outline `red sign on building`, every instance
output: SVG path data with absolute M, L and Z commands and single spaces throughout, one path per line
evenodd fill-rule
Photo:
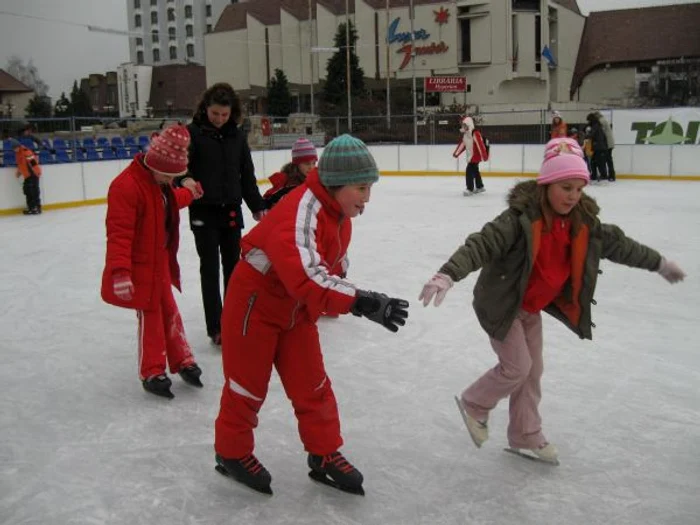
M 446 76 L 442 76 L 438 77 L 426 77 L 424 80 L 424 88 L 425 92 L 465 92 L 467 88 L 467 81 L 466 77 Z

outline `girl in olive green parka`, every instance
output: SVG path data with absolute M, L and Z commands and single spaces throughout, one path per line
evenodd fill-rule
M 488 414 L 502 398 L 510 397 L 508 439 L 511 449 L 553 463 L 558 463 L 557 449 L 543 436 L 538 408 L 541 397 L 540 382 L 543 370 L 541 311 L 545 311 L 562 322 L 581 338 L 591 339 L 591 308 L 601 259 L 656 272 L 673 284 L 686 276 L 675 263 L 664 258 L 656 251 L 631 239 L 618 226 L 601 223 L 598 217 L 599 209 L 594 200 L 582 192 L 589 180 L 589 172 L 577 141 L 567 138 L 552 139 L 545 147 L 545 157 L 537 180 L 521 182 L 512 189 L 508 198 L 508 208 L 478 232 L 470 235 L 465 242 L 424 286 L 419 298 L 426 306 L 434 299 L 435 306 L 439 306 L 452 285 L 474 271 L 483 268 L 475 286 L 473 306 L 480 324 L 488 334 L 499 363 L 466 389 L 456 401 L 471 437 L 478 448 L 488 437 Z

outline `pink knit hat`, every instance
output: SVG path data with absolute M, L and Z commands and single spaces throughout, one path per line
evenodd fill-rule
M 178 124 L 169 126 L 160 133 L 152 136 L 149 148 L 144 157 L 144 162 L 149 169 L 173 177 L 182 175 L 187 172 L 188 160 L 188 149 L 190 142 L 190 136 L 187 128 L 183 125 Z
M 307 162 L 318 161 L 317 153 L 315 147 L 312 142 L 305 138 L 297 139 L 292 148 L 292 162 L 295 164 L 299 164 Z
M 583 157 L 583 152 L 580 146 L 574 139 L 568 138 L 556 138 L 549 141 L 545 147 L 544 159 L 536 182 L 541 185 L 553 183 L 568 179 L 577 179 L 584 180 L 587 184 L 590 179 L 589 171 L 586 163 Z

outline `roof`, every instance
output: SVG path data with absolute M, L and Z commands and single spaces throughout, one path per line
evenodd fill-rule
M 577 14 L 582 15 L 576 0 L 553 0 L 554 3 L 559 5 Z
M 625 64 L 639 62 L 649 62 L 663 59 L 700 57 L 700 38 L 697 31 L 700 26 L 700 3 L 598 12 L 592 12 L 586 20 L 570 89 L 571 97 L 580 86 L 583 80 L 590 72 L 607 64 Z
M 305 0 L 281 0 L 281 8 L 283 9 L 300 21 L 305 21 L 309 19 L 309 5 L 311 2 L 312 14 L 312 19 L 315 19 L 316 9 L 316 2 Z
M 219 32 L 234 31 L 246 28 L 247 26 L 247 11 L 248 3 L 237 3 L 227 5 L 222 12 L 212 32 Z
M 214 33 L 219 32 L 235 31 L 247 28 L 247 16 L 248 14 L 266 26 L 280 24 L 280 8 L 283 0 L 252 0 L 248 2 L 232 4 L 227 5 L 222 12 L 213 30 Z M 285 0 L 283 3 L 293 5 L 286 10 L 296 9 L 296 4 L 305 3 L 304 0 Z
M 149 103 L 153 108 L 162 109 L 167 107 L 167 101 L 171 101 L 173 110 L 194 110 L 202 94 L 206 88 L 206 80 L 205 67 L 197 64 L 171 64 L 173 65 L 153 66 L 152 71 L 152 76 Z
M 31 92 L 34 90 L 28 86 L 8 73 L 4 69 L 0 69 L 0 91 L 5 92 Z
M 345 0 L 317 0 L 317 3 L 325 7 L 329 11 L 336 16 L 345 14 Z M 355 0 L 349 0 L 349 12 L 354 14 L 355 10 Z M 373 5 L 369 2 L 366 2 L 370 5 Z M 397 0 L 391 0 L 394 2 Z
M 362 0 L 369 6 L 376 10 L 386 10 L 386 0 Z M 408 7 L 410 4 L 410 0 L 391 0 L 390 5 L 390 9 Z M 443 4 L 448 3 L 444 0 L 414 0 L 414 6 L 434 4 Z M 344 14 L 344 6 L 342 11 Z M 453 8 L 454 6 L 448 6 Z

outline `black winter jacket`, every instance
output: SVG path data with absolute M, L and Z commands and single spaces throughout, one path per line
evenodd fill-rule
M 218 129 L 213 126 L 205 119 L 196 119 L 187 126 L 191 137 L 189 154 L 188 175 L 201 183 L 204 193 L 203 197 L 190 206 L 191 210 L 210 206 L 239 208 L 243 200 L 253 213 L 266 209 L 258 187 L 250 150 L 244 133 L 231 121 Z

